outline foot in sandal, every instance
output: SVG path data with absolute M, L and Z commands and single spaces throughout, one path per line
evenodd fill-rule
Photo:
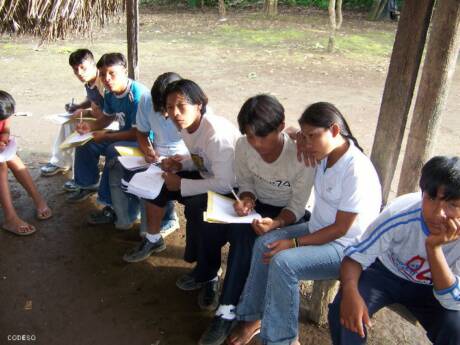
M 21 219 L 17 217 L 17 218 L 6 220 L 4 224 L 1 225 L 1 229 L 15 234 L 21 236 L 25 236 L 30 235 L 36 232 L 36 228 L 33 225 L 29 224 Z
M 51 210 L 45 201 L 42 201 L 36 205 L 36 218 L 39 220 L 46 220 L 52 217 L 52 212 Z
M 260 333 L 261 324 L 260 319 L 256 321 L 252 321 L 248 322 L 244 321 L 240 321 L 227 339 L 227 345 L 245 345 L 249 343 L 256 334 Z

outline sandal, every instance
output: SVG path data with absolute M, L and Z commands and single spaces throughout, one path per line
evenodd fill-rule
M 46 207 L 39 209 L 36 210 L 36 218 L 39 220 L 46 220 L 52 217 L 52 215 L 53 215 L 51 210 L 47 205 Z
M 12 233 L 16 235 L 23 236 L 31 235 L 32 234 L 36 232 L 36 228 L 32 225 L 27 223 L 23 223 L 25 224 L 19 225 L 15 228 L 9 229 L 11 228 L 8 228 L 4 225 L 1 226 L 1 229 Z

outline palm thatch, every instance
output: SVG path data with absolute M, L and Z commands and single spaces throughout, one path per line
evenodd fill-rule
M 92 30 L 94 25 L 104 26 L 111 17 L 124 10 L 125 5 L 123 0 L 0 0 L 0 33 L 11 32 L 22 34 L 32 34 L 40 37 L 44 40 L 50 40 L 58 38 L 64 38 L 70 33 L 89 34 Z

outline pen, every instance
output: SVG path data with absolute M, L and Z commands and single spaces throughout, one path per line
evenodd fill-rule
M 238 197 L 233 188 L 233 187 L 230 186 L 232 185 L 228 185 L 229 189 L 230 187 L 231 192 L 235 198 L 238 202 L 241 202 L 240 198 Z

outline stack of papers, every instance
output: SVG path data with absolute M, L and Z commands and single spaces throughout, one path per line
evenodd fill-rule
M 11 136 L 10 135 L 8 144 L 2 152 L 0 152 L 0 162 L 6 162 L 10 160 L 16 155 L 17 147 L 16 142 L 14 137 Z
M 207 209 L 203 216 L 204 221 L 212 223 L 251 223 L 255 219 L 261 219 L 261 215 L 254 211 L 252 211 L 249 215 L 240 217 L 235 213 L 233 206 L 235 200 L 208 190 L 208 196 Z
M 79 133 L 75 131 L 65 139 L 63 143 L 60 146 L 61 149 L 65 149 L 78 146 L 81 146 L 85 144 L 93 138 L 93 136 L 92 132 L 90 132 L 83 134 L 79 134 Z
M 119 156 L 118 159 L 124 168 L 128 170 L 133 171 L 139 170 L 147 168 L 150 164 L 146 162 L 145 161 L 144 157 L 132 156 Z
M 162 176 L 163 171 L 157 166 L 151 165 L 146 171 L 138 173 L 133 176 L 129 182 L 122 179 L 121 183 L 122 185 L 122 189 L 129 193 L 145 199 L 155 199 L 159 194 L 161 190 L 164 183 Z

